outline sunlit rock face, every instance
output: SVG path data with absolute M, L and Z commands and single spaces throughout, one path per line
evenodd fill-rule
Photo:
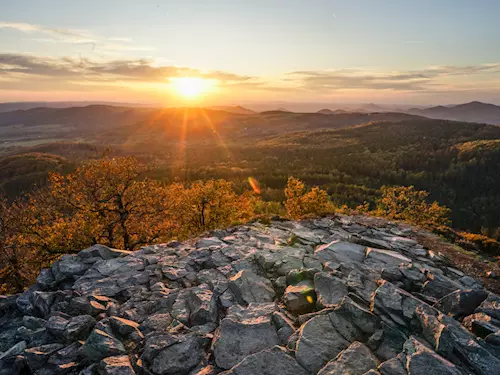
M 222 373 L 240 375 L 319 374 L 323 375 L 402 374 L 460 374 L 494 375 L 500 372 L 500 298 L 484 289 L 481 283 L 450 267 L 436 249 L 426 249 L 414 239 L 416 229 L 374 218 L 338 216 L 304 221 L 274 221 L 266 225 L 257 223 L 211 232 L 202 237 L 184 242 L 148 246 L 132 253 L 96 245 L 77 254 L 64 256 L 49 269 L 42 271 L 36 283 L 23 294 L 0 298 L 0 375 L 13 374 L 105 374 L 206 375 Z

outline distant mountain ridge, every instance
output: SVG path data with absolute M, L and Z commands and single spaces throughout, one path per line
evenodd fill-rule
M 453 120 L 470 122 L 487 123 L 487 124 L 500 125 L 500 106 L 492 104 L 475 101 L 472 102 L 449 106 L 443 106 L 441 105 L 424 109 L 411 109 L 405 112 L 420 115 L 431 118 Z

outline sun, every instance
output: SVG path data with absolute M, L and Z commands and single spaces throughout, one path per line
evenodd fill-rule
M 207 92 L 212 88 L 213 84 L 210 80 L 205 79 L 196 77 L 182 77 L 171 79 L 174 89 L 182 96 L 187 99 L 195 99 L 199 97 Z

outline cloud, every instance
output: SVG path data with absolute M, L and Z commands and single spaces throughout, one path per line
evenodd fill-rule
M 183 76 L 194 76 L 209 79 L 216 79 L 222 82 L 231 83 L 251 81 L 254 77 L 238 75 L 233 73 L 219 71 L 205 72 L 192 68 L 166 65 L 160 66 L 155 65 L 153 60 L 147 59 L 130 59 L 99 61 L 86 58 L 74 58 L 70 57 L 54 58 L 20 54 L 12 54 L 2 53 L 0 57 L 0 77 L 6 77 L 21 74 L 25 76 L 35 76 L 48 79 L 71 78 L 82 78 L 95 81 L 123 80 L 128 81 L 156 82 L 167 81 L 171 78 Z
M 434 66 L 419 70 L 400 71 L 392 72 L 375 72 L 371 70 L 351 69 L 316 71 L 296 71 L 288 73 L 285 79 L 289 81 L 294 81 L 300 86 L 305 89 L 313 91 L 319 90 L 324 91 L 342 90 L 349 89 L 412 91 L 420 91 L 429 90 L 443 85 L 442 80 L 447 77 L 464 76 L 464 77 L 481 74 L 500 74 L 500 63 L 491 63 L 487 64 L 483 64 L 464 66 Z
M 117 36 L 109 37 L 98 36 L 86 30 L 68 29 L 47 27 L 35 24 L 16 22 L 0 22 L 0 29 L 11 29 L 28 34 L 39 34 L 31 39 L 43 43 L 68 43 L 79 46 L 88 46 L 92 48 L 92 51 L 97 50 L 100 52 L 113 53 L 131 51 L 150 51 L 155 49 L 149 46 L 137 46 L 132 44 L 132 39 L 125 37 L 121 37 Z
M 5 28 L 13 29 L 22 32 L 26 33 L 39 32 L 53 35 L 58 37 L 83 38 L 87 38 L 90 36 L 83 31 L 69 29 L 55 28 L 51 28 L 38 25 L 34 24 L 25 23 L 7 22 L 0 22 L 0 29 Z

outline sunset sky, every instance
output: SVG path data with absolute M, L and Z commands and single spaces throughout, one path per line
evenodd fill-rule
M 445 104 L 479 100 L 500 104 L 500 0 L 355 0 L 345 1 L 323 0 L 286 0 L 138 1 L 126 0 L 114 1 L 0 0 L 0 101 L 63 100 L 96 100 L 156 103 L 175 105 L 190 101 L 209 104 L 235 104 L 264 101 L 317 102 L 353 102 Z

